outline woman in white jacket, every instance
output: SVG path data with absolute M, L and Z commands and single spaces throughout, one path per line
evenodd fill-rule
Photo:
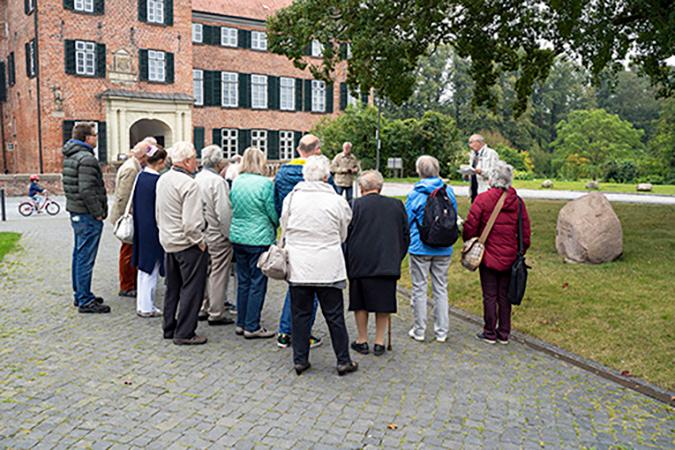
M 358 366 L 351 358 L 349 352 L 349 338 L 345 324 L 342 288 L 346 287 L 346 267 L 341 245 L 346 239 L 352 215 L 349 205 L 327 182 L 330 175 L 330 161 L 323 155 L 308 157 L 303 169 L 304 181 L 297 184 L 291 193 L 284 199 L 281 224 L 285 229 L 285 247 L 288 251 L 289 267 L 289 281 L 291 296 L 292 324 L 294 335 L 292 342 L 295 369 L 298 376 L 310 367 L 309 356 L 310 320 L 312 316 L 313 300 L 317 295 L 324 316 L 328 325 L 332 343 L 337 359 L 337 369 L 339 376 L 356 371 Z

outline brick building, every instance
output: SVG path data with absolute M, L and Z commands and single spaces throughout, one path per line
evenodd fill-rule
M 137 142 L 149 134 L 168 147 L 177 140 L 193 140 L 198 148 L 214 143 L 222 146 L 229 156 L 250 145 L 256 145 L 266 151 L 270 160 L 290 158 L 299 137 L 325 115 L 336 114 L 349 103 L 355 102 L 344 86 L 345 64 L 338 65 L 335 84 L 313 80 L 309 71 L 298 70 L 285 57 L 268 53 L 265 26 L 266 18 L 280 8 L 291 4 L 290 0 L 0 0 L 0 103 L 2 150 L 2 170 L 6 173 L 59 172 L 61 168 L 61 147 L 78 121 L 95 121 L 98 127 L 99 143 L 97 154 L 102 164 L 117 161 Z M 321 45 L 314 43 L 308 47 L 308 58 L 320 56 Z

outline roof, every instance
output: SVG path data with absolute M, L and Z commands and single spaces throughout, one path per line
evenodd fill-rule
M 196 11 L 250 19 L 265 20 L 278 10 L 291 5 L 294 0 L 192 0 L 192 9 Z

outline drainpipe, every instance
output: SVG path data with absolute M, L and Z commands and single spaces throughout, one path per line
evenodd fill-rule
M 38 136 L 38 150 L 39 172 L 40 174 L 44 173 L 43 153 L 42 134 L 42 124 L 41 101 L 40 76 L 39 49 L 38 18 L 39 2 L 35 1 L 34 17 L 35 39 L 35 59 L 36 81 L 37 87 L 36 91 L 37 103 L 37 114 Z

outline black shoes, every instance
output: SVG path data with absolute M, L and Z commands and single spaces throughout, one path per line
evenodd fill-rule
M 234 324 L 234 320 L 228 317 L 222 317 L 221 319 L 213 320 L 208 320 L 208 325 L 211 326 L 229 325 Z
M 496 343 L 496 339 L 486 337 L 484 333 L 482 332 L 477 334 L 476 333 L 476 338 L 485 342 L 489 344 L 494 344 Z
M 295 370 L 297 375 L 299 376 L 300 375 L 311 367 L 311 365 L 308 361 L 307 363 L 301 364 L 295 364 L 294 367 Z
M 385 352 L 385 347 L 384 345 L 374 344 L 373 349 L 373 354 L 376 356 L 380 356 L 384 354 Z
M 94 300 L 88 304 L 81 306 L 79 306 L 78 311 L 80 313 L 96 314 L 107 313 L 111 313 L 111 308 L 107 305 L 105 305 Z
M 369 354 L 369 347 L 367 342 L 359 343 L 355 341 L 351 343 L 351 348 L 355 351 L 361 354 L 365 355 Z
M 358 363 L 354 362 L 350 362 L 350 363 L 337 366 L 337 371 L 339 376 L 343 376 L 350 373 L 354 372 L 358 370 Z
M 199 314 L 198 317 L 198 321 L 204 321 L 208 320 L 208 314 L 203 314 L 205 315 Z
M 104 303 L 104 299 L 101 297 L 95 297 L 94 300 L 95 303 L 102 304 Z M 74 307 L 78 307 L 78 303 L 77 300 L 73 300 L 73 305 Z
M 187 339 L 179 338 L 174 338 L 172 342 L 176 345 L 202 345 L 207 343 L 207 338 L 203 336 L 196 335 L 191 338 Z
M 132 298 L 136 298 L 137 294 L 137 291 L 135 290 L 131 290 L 127 291 L 121 290 L 120 292 L 119 290 L 118 296 L 123 297 Z

